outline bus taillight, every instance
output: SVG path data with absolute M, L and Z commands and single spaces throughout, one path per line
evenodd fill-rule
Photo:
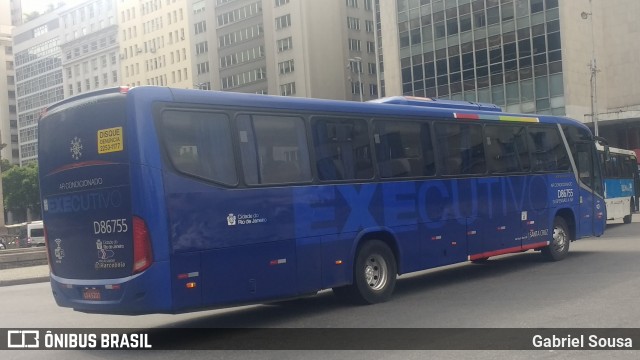
M 133 272 L 134 274 L 146 270 L 151 264 L 153 260 L 151 242 L 149 232 L 144 220 L 135 216 L 133 218 L 133 248 L 134 252 L 133 257 L 134 257 Z

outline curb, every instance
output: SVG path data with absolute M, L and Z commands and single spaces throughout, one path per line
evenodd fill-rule
M 4 280 L 0 280 L 0 287 L 16 285 L 20 285 L 38 283 L 49 282 L 51 277 L 47 276 L 40 276 L 42 277 L 37 277 L 20 279 Z

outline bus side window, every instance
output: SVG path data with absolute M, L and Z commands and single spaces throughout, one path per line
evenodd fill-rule
M 373 178 L 373 167 L 367 123 L 361 119 L 319 118 L 314 120 L 312 125 L 315 150 L 316 163 L 319 179 L 327 181 L 336 180 L 369 179 Z
M 525 136 L 525 126 L 485 125 L 485 132 L 487 151 L 487 156 L 489 171 L 493 173 L 505 173 L 529 171 L 530 167 L 528 150 Z
M 289 116 L 253 115 L 242 115 L 238 119 L 241 155 L 245 178 L 245 182 L 250 185 L 293 183 L 311 181 L 311 176 L 308 147 L 304 122 L 301 118 Z
M 532 156 L 532 167 L 533 171 L 558 171 L 569 170 L 571 165 L 568 154 L 557 128 L 549 127 L 540 127 L 532 126 L 528 128 L 529 140 L 529 146 Z
M 482 129 L 482 125 L 472 124 L 444 123 L 435 123 L 435 132 L 441 156 L 442 166 L 442 175 L 449 175 L 482 174 L 486 172 L 486 165 Z
M 163 144 L 175 169 L 181 172 L 228 185 L 237 185 L 237 177 L 231 139 L 229 120 L 224 114 L 182 110 L 169 110 L 162 113 L 161 130 L 163 137 Z
M 435 175 L 435 158 L 430 133 L 429 124 L 425 123 L 398 121 L 376 121 L 374 127 L 374 135 L 377 163 L 381 178 L 427 176 Z

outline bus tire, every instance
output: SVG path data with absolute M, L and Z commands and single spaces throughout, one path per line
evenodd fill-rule
M 384 242 L 377 240 L 372 240 L 366 242 L 360 247 L 356 256 L 353 273 L 353 283 L 350 285 L 332 289 L 335 295 L 356 304 L 372 304 L 384 302 L 390 299 L 395 287 L 397 272 L 397 265 L 395 257 L 392 251 Z
M 630 203 L 629 215 L 624 216 L 623 219 L 623 223 L 626 224 L 627 224 L 631 223 L 632 219 L 632 215 L 634 207 L 633 200 L 631 200 Z
M 541 251 L 542 255 L 549 261 L 558 261 L 564 259 L 568 254 L 570 242 L 571 242 L 569 230 L 565 220 L 561 217 L 557 217 L 554 219 L 553 232 L 551 243 Z

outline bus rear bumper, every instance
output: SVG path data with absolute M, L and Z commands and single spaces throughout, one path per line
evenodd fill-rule
M 62 307 L 68 307 L 81 312 L 111 314 L 131 314 L 168 313 L 172 312 L 171 303 L 171 284 L 165 280 L 169 278 L 169 261 L 155 263 L 143 272 L 129 277 L 116 279 L 106 279 L 84 280 L 62 278 L 51 274 L 51 285 L 53 294 L 57 304 Z

